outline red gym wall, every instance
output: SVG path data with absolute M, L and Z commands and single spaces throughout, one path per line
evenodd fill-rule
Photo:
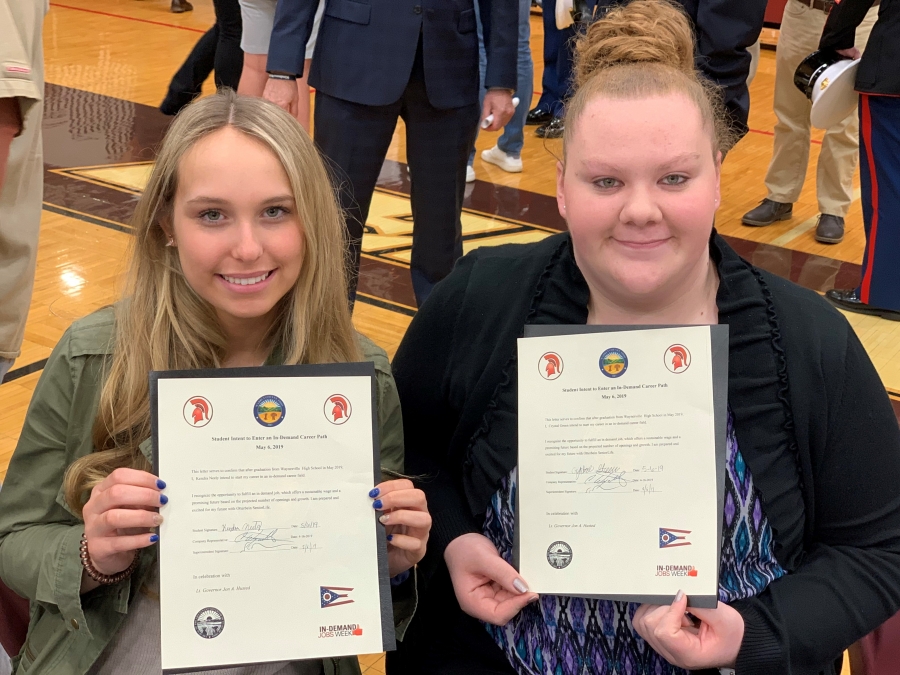
M 783 13 L 787 0 L 768 0 L 768 2 L 765 14 L 765 21 L 766 25 L 775 24 L 780 25 Z

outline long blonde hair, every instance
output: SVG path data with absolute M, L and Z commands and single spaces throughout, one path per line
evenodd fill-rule
M 675 92 L 685 95 L 695 104 L 711 137 L 714 151 L 725 153 L 733 146 L 736 136 L 724 108 L 721 90 L 696 70 L 694 58 L 695 44 L 691 22 L 681 6 L 667 0 L 632 0 L 628 4 L 617 7 L 592 25 L 576 42 L 574 74 L 575 93 L 566 106 L 565 145 L 571 142 L 576 122 L 589 102 L 598 96 L 623 99 L 631 99 L 663 95 Z
M 171 221 L 180 162 L 197 141 L 228 126 L 264 143 L 279 160 L 290 182 L 304 239 L 303 262 L 293 291 L 280 300 L 276 319 L 267 337 L 267 346 L 278 349 L 285 364 L 350 362 L 361 360 L 360 347 L 351 322 L 348 301 L 343 219 L 322 159 L 308 136 L 290 114 L 265 101 L 224 91 L 189 105 L 175 120 L 164 139 L 149 180 L 133 216 L 134 235 L 124 301 L 117 303 L 113 355 L 106 371 L 93 430 L 94 452 L 74 462 L 67 472 L 64 485 L 67 502 L 79 514 L 87 492 L 119 466 L 147 470 L 149 466 L 138 446 L 151 435 L 148 373 L 152 370 L 213 368 L 221 366 L 227 344 L 213 308 L 188 285 L 182 272 L 176 248 L 166 246 L 167 236 L 161 225 Z

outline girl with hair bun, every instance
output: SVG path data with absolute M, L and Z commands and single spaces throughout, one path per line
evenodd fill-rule
M 900 431 L 881 381 L 850 325 L 819 296 L 743 261 L 714 230 L 722 155 L 733 143 L 718 94 L 694 69 L 693 35 L 683 11 L 662 0 L 635 0 L 590 26 L 577 47 L 577 91 L 568 106 L 563 158 L 558 165 L 557 201 L 569 230 L 534 244 L 480 248 L 463 258 L 415 316 L 393 363 L 403 409 L 408 471 L 432 477 L 423 485 L 435 520 L 428 551 L 418 568 L 419 600 L 416 615 L 398 651 L 388 655 L 388 674 L 677 674 L 734 669 L 738 675 L 832 675 L 842 650 L 900 610 Z M 698 325 L 719 323 L 730 326 L 726 484 L 717 609 L 687 609 L 683 594 L 669 606 L 635 605 L 589 598 L 536 595 L 511 565 L 517 492 L 517 341 L 526 324 Z
M 151 473 L 149 371 L 313 363 L 374 362 L 382 467 L 389 476 L 403 471 L 403 440 L 399 401 L 385 352 L 353 329 L 347 299 L 342 218 L 323 161 L 296 119 L 269 102 L 224 91 L 186 106 L 168 130 L 133 218 L 134 237 L 124 300 L 75 322 L 58 342 L 38 382 L 0 496 L 0 579 L 32 604 L 26 644 L 14 661 L 15 672 L 54 675 L 141 675 L 161 672 L 159 578 L 155 528 L 163 521 L 166 483 Z M 398 635 L 415 606 L 409 570 L 423 555 L 431 523 L 423 495 L 408 479 L 386 480 L 367 494 L 389 532 L 388 566 L 396 588 Z M 359 675 L 356 657 L 268 663 L 213 672 L 236 675 Z

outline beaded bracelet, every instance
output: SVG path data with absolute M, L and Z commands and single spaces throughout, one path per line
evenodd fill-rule
M 110 585 L 115 584 L 131 576 L 138 566 L 139 560 L 139 551 L 135 551 L 134 559 L 127 569 L 112 575 L 106 575 L 99 572 L 93 565 L 88 552 L 86 535 L 82 534 L 81 540 L 79 548 L 81 561 L 84 568 L 89 577 L 102 585 Z

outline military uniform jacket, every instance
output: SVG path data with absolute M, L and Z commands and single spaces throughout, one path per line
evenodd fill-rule
M 878 19 L 873 27 L 857 73 L 856 84 L 857 91 L 868 94 L 900 96 L 900 0 L 882 0 L 878 14 Z M 874 0 L 839 0 L 833 7 L 828 17 L 820 44 L 820 49 L 829 48 L 839 50 L 854 47 L 856 29 L 874 4 Z

